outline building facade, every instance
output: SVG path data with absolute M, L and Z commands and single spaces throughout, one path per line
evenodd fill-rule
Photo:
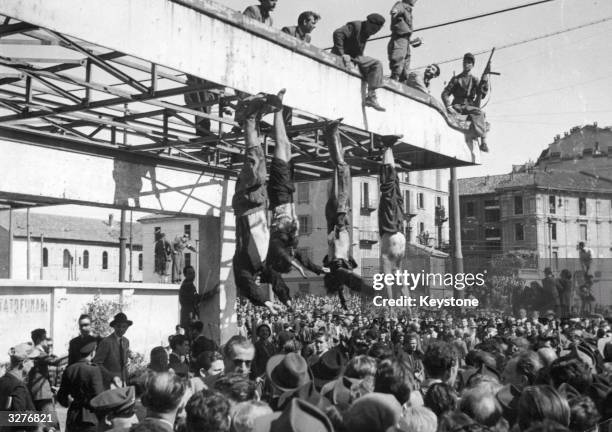
M 16 211 L 2 210 L 0 214 L 0 278 L 8 278 L 22 280 L 43 280 L 105 282 L 119 282 L 119 223 L 111 217 L 107 220 L 34 213 L 27 214 L 25 210 Z M 142 236 L 139 224 L 126 223 L 126 264 L 124 281 L 142 282 Z
M 608 128 L 599 128 L 595 125 L 573 129 L 562 138 L 558 136 L 542 154 L 536 163 L 514 167 L 510 174 L 459 179 L 463 255 L 466 263 L 466 271 L 475 271 L 484 268 L 493 255 L 516 251 L 528 251 L 535 257 L 529 265 L 541 271 L 545 266 L 557 270 L 564 269 L 579 270 L 577 243 L 583 242 L 593 251 L 593 257 L 602 272 L 612 270 L 608 264 L 612 254 L 612 180 L 606 176 L 612 172 L 612 131 Z

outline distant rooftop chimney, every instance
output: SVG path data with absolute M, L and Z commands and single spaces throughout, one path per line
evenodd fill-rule
M 112 227 L 113 225 L 114 216 L 112 213 L 108 215 L 108 223 L 109 227 Z

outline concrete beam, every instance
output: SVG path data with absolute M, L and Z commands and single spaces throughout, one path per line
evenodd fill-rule
M 336 57 L 244 17 L 234 11 L 209 0 L 146 0 L 88 0 L 86 8 L 81 0 L 30 0 L 26 1 L 0 0 L 0 13 L 20 20 L 161 65 L 195 75 L 216 83 L 250 93 L 275 92 L 284 87 L 288 89 L 286 100 L 288 105 L 324 118 L 344 117 L 345 124 L 377 134 L 402 134 L 406 143 L 419 148 L 457 160 L 463 164 L 479 163 L 479 150 L 466 142 L 464 134 L 451 125 L 428 95 L 388 83 L 379 93 L 380 103 L 390 109 L 384 113 L 362 108 L 363 82 L 357 73 L 343 68 Z M 121 30 L 109 33 L 109 27 Z

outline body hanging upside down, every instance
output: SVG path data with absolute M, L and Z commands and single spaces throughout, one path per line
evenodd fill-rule
M 325 130 L 325 140 L 330 152 L 330 156 L 335 169 L 335 175 L 333 181 L 332 192 L 326 205 L 325 211 L 327 223 L 328 239 L 328 252 L 323 261 L 323 265 L 330 270 L 324 277 L 324 284 L 328 293 L 338 293 L 342 306 L 346 310 L 346 304 L 344 296 L 344 289 L 348 288 L 354 291 L 361 292 L 365 290 L 365 284 L 361 277 L 352 271 L 358 266 L 350 253 L 350 240 L 348 212 L 349 208 L 349 190 L 351 186 L 350 168 L 344 159 L 344 150 L 341 142 L 338 128 L 341 120 L 329 123 Z

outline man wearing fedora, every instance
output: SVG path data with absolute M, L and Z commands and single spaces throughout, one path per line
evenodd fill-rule
M 129 341 L 124 335 L 128 329 L 133 323 L 123 312 L 116 314 L 110 325 L 115 331 L 100 341 L 95 357 L 93 359 L 93 363 L 99 366 L 102 372 L 104 383 L 104 388 L 109 390 L 111 383 L 118 387 L 123 387 L 127 379 L 127 365 L 129 349 Z

